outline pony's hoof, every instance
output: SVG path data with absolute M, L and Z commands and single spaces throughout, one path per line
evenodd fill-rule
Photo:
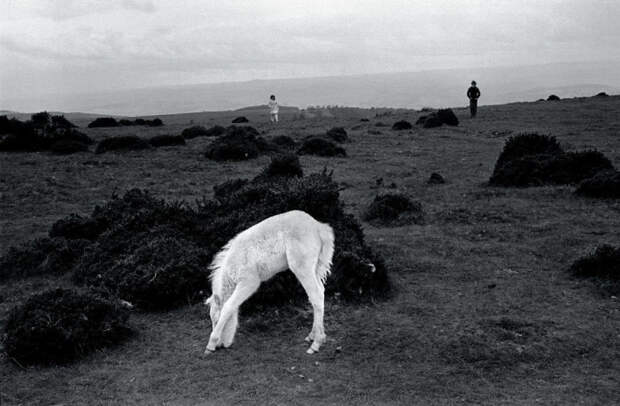
M 205 355 L 209 355 L 215 352 L 215 350 L 216 350 L 214 346 L 213 347 L 207 346 L 204 352 Z
M 306 353 L 311 355 L 315 353 L 315 351 L 311 348 L 309 348 L 306 352 Z
M 314 340 L 312 336 L 313 335 L 309 335 L 304 339 L 306 343 L 307 342 L 312 342 Z

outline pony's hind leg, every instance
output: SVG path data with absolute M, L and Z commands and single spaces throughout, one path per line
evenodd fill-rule
M 324 287 L 317 278 L 315 269 L 317 264 L 318 256 L 315 260 L 299 251 L 289 256 L 289 266 L 291 270 L 295 275 L 302 285 L 308 296 L 310 302 L 313 308 L 313 324 L 311 332 L 306 338 L 306 342 L 312 340 L 312 344 L 307 351 L 308 355 L 319 351 L 321 345 L 325 342 L 326 338 L 323 321 L 324 313 Z
M 245 278 L 237 284 L 230 298 L 224 303 L 219 319 L 210 336 L 208 344 L 204 353 L 214 352 L 217 347 L 221 344 L 227 344 L 222 342 L 224 327 L 230 322 L 230 318 L 237 314 L 239 309 L 240 305 L 256 291 L 260 285 L 260 280 L 258 276 Z M 233 337 L 227 337 L 230 346 L 234 337 L 234 331 L 232 331 Z

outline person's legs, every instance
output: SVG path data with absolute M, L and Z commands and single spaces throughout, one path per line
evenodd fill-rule
M 470 99 L 470 114 L 473 119 L 476 115 L 477 111 L 477 100 L 475 99 Z

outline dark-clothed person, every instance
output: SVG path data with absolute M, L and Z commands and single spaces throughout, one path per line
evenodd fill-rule
M 473 119 L 476 115 L 477 111 L 477 103 L 478 99 L 480 96 L 480 91 L 477 87 L 475 81 L 472 81 L 470 86 L 467 92 L 467 97 L 469 98 L 470 102 L 470 114 Z

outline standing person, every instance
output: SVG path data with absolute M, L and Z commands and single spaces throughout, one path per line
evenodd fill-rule
M 277 123 L 278 121 L 278 117 L 279 107 L 275 97 L 275 95 L 271 95 L 270 98 L 268 105 L 270 110 L 270 122 L 273 123 Z
M 477 111 L 477 101 L 480 96 L 480 91 L 477 87 L 475 81 L 472 81 L 470 87 L 467 92 L 467 97 L 469 98 L 470 102 L 470 110 L 471 118 L 475 118 Z

